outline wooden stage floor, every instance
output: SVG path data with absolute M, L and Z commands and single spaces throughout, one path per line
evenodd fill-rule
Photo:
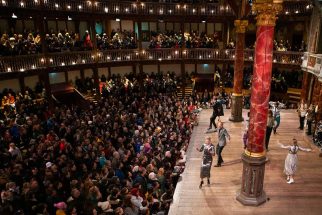
M 249 214 L 290 215 L 299 215 L 303 214 L 308 215 L 322 215 L 322 158 L 319 157 L 319 150 L 305 134 L 304 132 L 299 130 L 299 122 L 297 114 L 294 110 L 281 110 L 281 124 L 276 135 L 272 134 L 269 146 L 270 150 L 267 154 L 269 160 L 266 164 L 264 184 L 264 189 L 267 195 L 268 201 L 257 207 L 244 206 L 236 200 L 236 193 L 240 188 L 242 172 L 242 165 L 240 157 L 243 151 L 242 134 L 245 126 L 245 122 L 237 123 L 233 123 L 228 120 L 230 114 L 230 110 L 225 110 L 225 116 L 221 118 L 224 124 L 231 136 L 231 141 L 224 149 L 222 154 L 225 162 L 221 168 L 212 167 L 211 174 L 211 186 L 205 185 L 199 190 L 199 178 L 201 158 L 202 154 L 196 150 L 203 142 L 206 135 L 211 135 L 214 144 L 216 144 L 217 138 L 217 133 L 204 134 L 209 125 L 209 120 L 212 110 L 208 109 L 202 111 L 200 117 L 199 125 L 194 128 L 191 140 L 187 153 L 187 157 L 186 168 L 176 188 L 174 196 L 174 200 L 169 213 L 171 215 L 209 215 L 213 214 L 224 215 L 236 214 L 237 215 Z M 294 184 L 287 184 L 285 175 L 283 174 L 284 160 L 288 152 L 287 149 L 281 149 L 277 143 L 279 141 L 284 144 L 291 144 L 293 136 L 297 138 L 299 145 L 308 148 L 312 148 L 313 152 L 299 152 L 299 165 Z M 245 109 L 243 113 L 245 119 L 247 114 Z M 214 159 L 215 164 L 217 160 L 217 155 Z

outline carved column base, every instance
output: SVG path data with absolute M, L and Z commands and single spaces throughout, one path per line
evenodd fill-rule
M 236 122 L 242 122 L 243 120 L 242 114 L 243 102 L 243 96 L 241 95 L 235 96 L 237 95 L 232 95 L 231 115 L 232 116 L 228 119 L 231 121 Z
M 242 155 L 243 165 L 243 174 L 242 179 L 241 190 L 237 193 L 237 197 L 236 199 L 244 205 L 251 206 L 257 206 L 265 202 L 266 202 L 266 194 L 263 189 L 264 176 L 265 168 L 265 162 L 266 158 L 265 156 L 257 158 L 258 157 L 251 157 L 245 154 Z

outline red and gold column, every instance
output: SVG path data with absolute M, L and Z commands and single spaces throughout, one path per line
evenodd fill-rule
M 237 197 L 238 201 L 245 205 L 251 205 L 256 206 L 266 202 L 266 195 L 263 189 L 266 156 L 265 155 L 264 143 L 266 128 L 268 109 L 268 105 L 270 94 L 272 67 L 273 45 L 274 29 L 277 17 L 276 16 L 282 9 L 282 0 L 258 0 L 253 3 L 252 9 L 257 15 L 257 28 L 254 65 L 253 74 L 251 96 L 250 122 L 249 125 L 249 136 L 247 148 L 242 156 L 243 164 L 243 172 L 241 190 Z
M 236 31 L 236 47 L 235 52 L 234 73 L 234 85 L 232 99 L 232 105 L 230 121 L 236 122 L 240 122 L 243 121 L 242 113 L 243 101 L 242 89 L 243 87 L 243 78 L 244 60 L 244 56 L 245 36 L 246 28 L 248 25 L 248 21 L 246 20 L 235 20 L 234 25 L 235 23 Z

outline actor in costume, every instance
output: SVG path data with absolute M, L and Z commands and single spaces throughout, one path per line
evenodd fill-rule
M 215 148 L 213 144 L 211 143 L 211 139 L 210 137 L 206 137 L 206 141 L 205 142 L 201 147 L 200 149 L 198 148 L 196 149 L 200 152 L 203 152 L 202 162 L 200 172 L 200 177 L 201 181 L 199 187 L 201 190 L 203 183 L 204 183 L 203 178 L 207 178 L 207 182 L 209 186 L 210 182 L 210 172 L 213 159 L 213 155 L 215 154 Z
M 220 116 L 221 116 L 225 115 L 223 113 L 223 109 L 221 101 L 219 100 L 215 97 L 214 100 L 212 107 L 213 107 L 213 113 L 211 117 L 210 118 L 210 124 L 208 130 L 212 129 L 212 125 L 214 125 L 215 129 L 215 131 L 217 131 L 217 127 L 215 121 L 218 116 L 218 120 L 220 120 Z
M 284 171 L 287 177 L 287 183 L 290 184 L 294 183 L 294 175 L 297 169 L 298 159 L 297 154 L 299 150 L 309 152 L 311 151 L 311 149 L 303 148 L 299 146 L 298 147 L 297 141 L 294 137 L 293 139 L 293 145 L 288 145 L 286 146 L 280 143 L 280 146 L 285 149 L 288 149 L 289 151 L 285 160 Z
M 216 165 L 214 166 L 217 167 L 221 167 L 221 164 L 225 161 L 223 161 L 221 153 L 222 153 L 223 149 L 227 143 L 227 138 L 230 142 L 230 136 L 227 131 L 223 126 L 223 124 L 224 123 L 220 122 L 218 124 L 218 143 L 216 147 L 216 152 L 218 156 L 218 160 Z

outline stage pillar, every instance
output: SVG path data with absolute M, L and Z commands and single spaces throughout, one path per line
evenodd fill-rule
M 243 80 L 244 60 L 244 56 L 245 36 L 246 28 L 248 24 L 248 20 L 235 20 L 234 25 L 235 23 L 236 31 L 236 45 L 235 52 L 234 73 L 234 85 L 232 97 L 232 104 L 230 121 L 236 122 L 240 122 L 243 121 L 242 113 L 243 103 L 243 96 L 242 92 L 243 86 Z
M 266 157 L 264 147 L 268 109 L 268 105 L 270 94 L 272 67 L 274 29 L 278 12 L 282 11 L 282 0 L 261 0 L 263 1 L 253 3 L 252 10 L 256 13 L 257 27 L 254 67 L 253 72 L 251 96 L 251 102 L 248 145 L 242 156 L 243 164 L 243 171 L 241 189 L 237 196 L 237 200 L 244 205 L 257 206 L 265 202 L 266 202 L 266 195 L 263 189 L 264 180 L 265 164 Z

